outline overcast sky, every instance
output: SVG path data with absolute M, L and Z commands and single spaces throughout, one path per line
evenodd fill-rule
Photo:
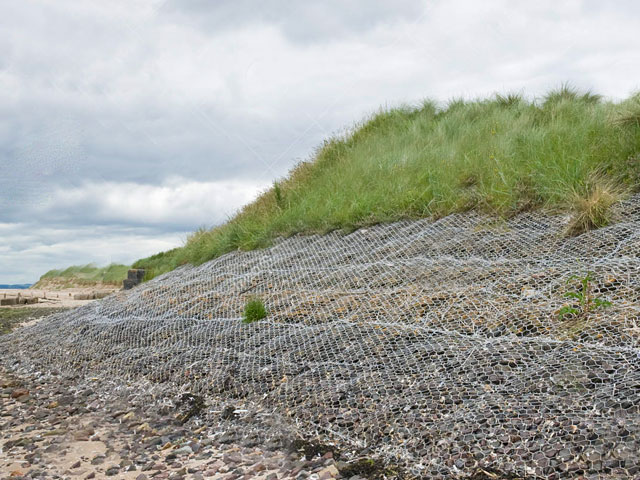
M 473 97 L 514 90 L 535 96 L 566 81 L 613 98 L 623 98 L 640 87 L 640 1 L 629 1 L 397 0 L 327 0 L 323 1 L 233 0 L 0 0 L 0 283 L 34 282 L 47 270 L 73 264 L 126 262 L 180 245 L 191 230 L 220 223 L 301 160 L 307 159 L 324 138 L 342 131 L 382 106 L 415 103 L 429 96 L 443 102 L 455 96 Z

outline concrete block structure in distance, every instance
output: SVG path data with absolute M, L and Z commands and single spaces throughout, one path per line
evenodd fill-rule
M 145 269 L 129 269 L 127 279 L 123 280 L 123 289 L 126 290 L 130 289 L 136 286 L 141 283 L 144 277 L 145 273 Z

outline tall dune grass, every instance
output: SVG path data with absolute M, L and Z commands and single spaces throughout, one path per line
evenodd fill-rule
M 360 124 L 347 136 L 327 140 L 317 150 L 312 159 L 295 167 L 287 178 L 280 181 L 223 225 L 193 233 L 183 247 L 140 260 L 133 265 L 150 270 L 149 278 L 188 262 L 198 264 L 235 249 L 253 249 L 267 246 L 275 237 L 343 229 L 348 231 L 362 226 L 406 218 L 437 217 L 473 209 L 502 217 L 533 209 L 572 212 L 576 220 L 568 234 L 580 234 L 584 229 L 601 227 L 609 221 L 609 206 L 640 186 L 640 94 L 615 104 L 591 93 L 581 93 L 565 86 L 533 102 L 513 93 L 475 101 L 455 100 L 440 109 L 434 101 L 426 101 L 418 107 L 403 107 L 380 111 Z

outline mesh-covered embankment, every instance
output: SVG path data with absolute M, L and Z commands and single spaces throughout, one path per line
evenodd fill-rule
M 302 435 L 340 442 L 347 449 L 371 447 L 373 452 L 428 477 L 468 477 L 481 469 L 519 477 L 556 478 L 584 475 L 588 478 L 632 478 L 640 473 L 640 195 L 621 205 L 615 225 L 569 239 L 563 233 L 568 219 L 529 213 L 504 222 L 473 214 L 453 215 L 437 221 L 408 221 L 362 229 L 352 234 L 290 238 L 266 250 L 231 253 L 198 267 L 184 267 L 130 291 L 51 318 L 0 340 L 1 359 L 8 365 L 32 371 L 51 368 L 100 377 L 148 380 L 205 395 L 215 405 L 250 404 L 286 418 L 285 427 Z M 261 296 L 269 312 L 268 318 L 250 325 L 240 321 L 248 298 Z M 558 310 L 572 304 L 575 312 L 562 316 Z

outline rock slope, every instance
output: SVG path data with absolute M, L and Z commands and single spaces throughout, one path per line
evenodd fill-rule
M 640 342 L 640 195 L 618 206 L 616 224 L 575 237 L 566 236 L 567 217 L 526 213 L 504 221 L 474 214 L 454 215 L 435 221 L 408 221 L 362 229 L 352 234 L 286 238 L 266 250 L 231 253 L 198 267 L 183 267 L 137 288 L 51 318 L 0 340 L 0 361 L 16 373 L 31 374 L 56 368 L 63 374 L 138 384 L 150 395 L 188 394 L 203 400 L 211 411 L 206 420 L 221 430 L 232 421 L 237 435 L 263 444 L 293 437 L 341 446 L 349 458 L 367 452 L 389 463 L 402 464 L 411 474 L 428 478 L 468 478 L 482 471 L 518 478 L 634 478 L 640 471 Z M 266 319 L 248 325 L 242 322 L 244 305 L 257 295 L 270 313 Z

